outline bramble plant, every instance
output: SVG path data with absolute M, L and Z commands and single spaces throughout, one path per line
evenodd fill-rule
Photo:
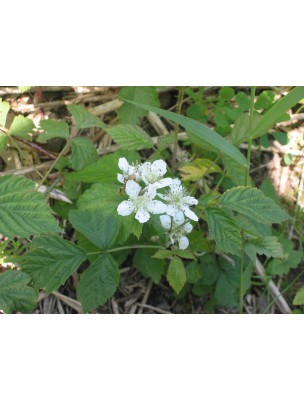
M 48 164 L 44 175 L 33 165 L 31 170 L 41 177 L 37 181 L 5 172 L 0 178 L 0 232 L 4 237 L 0 245 L 2 266 L 0 276 L 0 309 L 6 313 L 32 311 L 37 305 L 39 289 L 51 293 L 56 291 L 72 277 L 76 288 L 76 297 L 85 312 L 90 312 L 105 304 L 115 293 L 120 283 L 120 268 L 126 260 L 144 276 L 157 284 L 165 277 L 173 290 L 172 295 L 181 298 L 188 293 L 206 298 L 205 312 L 214 312 L 216 306 L 238 308 L 241 314 L 244 309 L 244 297 L 255 284 L 265 285 L 277 276 L 284 277 L 302 262 L 302 254 L 284 234 L 284 229 L 294 216 L 278 198 L 270 182 L 264 181 L 259 189 L 255 187 L 250 172 L 253 145 L 261 146 L 261 139 L 277 133 L 272 130 L 276 123 L 288 118 L 287 112 L 304 98 L 304 87 L 296 87 L 277 99 L 272 91 L 266 90 L 256 96 L 256 88 L 251 88 L 249 97 L 245 90 L 236 91 L 232 88 L 221 88 L 216 96 L 206 99 L 204 88 L 178 88 L 177 113 L 161 108 L 157 89 L 153 87 L 129 87 L 120 89 L 119 97 L 123 104 L 117 111 L 118 123 L 106 122 L 81 105 L 69 104 L 64 120 L 44 119 L 37 125 L 28 117 L 17 115 L 9 122 L 10 103 L 0 100 L 0 146 L 2 153 L 13 150 L 17 152 L 22 160 L 25 146 L 37 148 L 49 155 L 44 145 L 58 139 L 63 143 L 58 155 Z M 117 144 L 98 153 L 93 141 L 85 136 L 92 127 L 110 138 Z M 152 130 L 144 129 L 143 118 L 147 118 L 160 136 L 153 136 Z M 294 305 L 304 305 L 303 287 L 295 296 Z M 247 144 L 246 158 L 238 146 Z M 185 95 L 189 97 L 186 109 L 182 108 Z M 32 87 L 20 87 L 20 91 L 28 91 Z M 50 177 L 55 170 L 56 179 Z M 71 241 L 71 231 L 76 233 Z

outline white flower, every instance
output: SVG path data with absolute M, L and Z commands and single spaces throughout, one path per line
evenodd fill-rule
M 139 172 L 138 174 L 139 165 L 133 165 L 135 164 L 130 165 L 126 159 L 127 158 L 119 158 L 118 165 L 120 169 L 122 172 L 122 174 L 118 173 L 117 176 L 118 181 L 124 184 L 130 179 L 134 179 L 138 181 L 140 178 Z
M 172 182 L 172 178 L 162 178 L 163 176 L 167 171 L 166 163 L 162 160 L 157 160 L 152 163 L 150 162 L 145 162 L 140 168 L 140 170 L 141 178 L 146 185 L 150 185 L 151 184 L 157 188 L 157 189 L 162 188 L 169 186 Z
M 118 214 L 124 216 L 130 215 L 131 213 L 135 213 L 135 217 L 140 223 L 144 223 L 148 221 L 150 217 L 150 213 L 155 214 L 161 214 L 165 212 L 167 207 L 165 204 L 157 200 L 153 200 L 156 195 L 156 188 L 152 186 L 142 189 L 139 184 L 132 180 L 128 180 L 126 183 L 126 192 L 129 196 L 129 200 L 124 201 L 120 203 L 117 209 Z
M 189 241 L 185 234 L 191 232 L 193 228 L 189 222 L 185 223 L 185 221 L 183 213 L 177 213 L 177 218 L 172 218 L 168 215 L 164 215 L 160 216 L 161 223 L 165 230 L 167 230 L 172 244 L 177 240 L 179 245 L 179 249 L 184 250 L 189 246 Z
M 195 213 L 190 210 L 189 206 L 198 204 L 198 200 L 193 197 L 188 195 L 185 189 L 183 188 L 179 179 L 173 179 L 170 185 L 170 192 L 166 194 L 158 194 L 159 197 L 167 202 L 168 202 L 167 210 L 167 214 L 176 218 L 179 212 L 183 212 L 186 216 L 192 220 L 197 221 L 199 219 Z

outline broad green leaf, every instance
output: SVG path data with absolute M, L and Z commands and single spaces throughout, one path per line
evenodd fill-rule
M 84 107 L 79 105 L 73 104 L 67 106 L 68 111 L 71 113 L 74 119 L 77 128 L 80 129 L 88 128 L 93 127 L 98 127 L 103 128 L 106 126 L 101 120 L 101 119 L 91 113 Z
M 183 263 L 181 259 L 177 257 L 174 257 L 170 262 L 167 274 L 167 278 L 170 285 L 178 295 L 179 291 L 180 292 L 186 283 L 186 270 Z
M 160 249 L 162 250 L 158 250 L 152 257 L 152 258 L 161 259 L 165 259 L 169 257 L 172 257 L 174 254 L 175 253 L 170 250 L 164 249 Z
M 31 279 L 29 275 L 21 271 L 13 270 L 7 270 L 9 271 L 0 274 L 0 310 L 2 310 L 6 313 L 11 313 L 15 311 L 19 311 L 24 312 L 30 311 L 36 306 L 38 298 L 38 294 L 36 290 L 28 285 Z
M 297 268 L 297 267 L 300 263 L 301 262 L 303 257 L 303 253 L 300 251 L 296 251 L 292 250 L 287 254 L 285 254 L 285 258 L 282 260 L 275 259 L 270 261 L 270 262 L 267 267 L 267 270 L 270 274 L 275 275 L 282 276 L 288 274 L 291 268 L 292 269 Z
M 219 91 L 219 96 L 224 99 L 227 100 L 229 100 L 233 98 L 235 94 L 234 89 L 230 87 L 222 87 Z
M 132 221 L 132 222 L 131 226 L 129 226 L 131 233 L 139 240 L 142 233 L 143 226 L 144 225 L 138 222 L 135 218 Z
M 202 274 L 201 283 L 208 286 L 214 284 L 217 280 L 219 276 L 220 272 L 220 269 L 218 264 L 214 255 L 208 254 L 205 255 L 201 257 L 200 257 L 199 261 L 202 266 Z
M 43 143 L 44 143 L 48 140 L 54 138 L 62 138 L 68 140 L 69 138 L 69 127 L 67 123 L 63 121 L 56 120 L 50 119 L 46 119 L 48 120 L 43 120 L 40 122 L 40 126 L 45 132 L 39 135 L 38 140 L 38 142 Z
M 182 126 L 196 138 L 196 144 L 202 146 L 200 147 L 205 148 L 206 143 L 214 149 L 219 151 L 225 154 L 233 159 L 240 164 L 246 166 L 246 159 L 238 149 L 228 142 L 221 136 L 217 133 L 201 123 L 184 116 L 165 110 L 147 105 L 143 104 L 139 104 L 132 101 L 126 100 L 130 103 L 145 110 L 154 112 L 163 117 L 173 121 L 177 123 Z
M 273 92 L 269 90 L 265 90 L 259 94 L 255 102 L 255 104 L 254 106 L 256 110 L 263 109 L 269 109 L 272 104 L 273 104 L 275 96 L 274 92 Z
M 80 170 L 85 167 L 96 162 L 98 159 L 98 155 L 95 147 L 93 142 L 86 138 L 81 137 L 73 139 L 72 144 L 72 153 L 69 160 L 69 164 L 72 168 L 76 170 Z
M 219 305 L 228 306 L 232 307 L 238 305 L 239 285 L 239 263 L 236 262 L 235 268 L 229 263 L 221 259 L 220 262 L 220 271 L 219 276 L 217 280 L 214 295 Z
M 155 249 L 137 249 L 133 258 L 133 263 L 136 268 L 144 277 L 152 279 L 154 283 L 159 283 L 160 280 L 165 271 L 165 264 L 166 264 L 164 260 L 160 259 L 152 258 L 154 257 Z
M 241 187 L 236 187 L 225 192 L 220 198 L 220 204 L 225 207 L 237 212 L 238 212 L 265 224 L 279 223 L 290 218 L 288 214 L 283 210 L 271 199 L 263 195 L 263 192 L 255 188 Z
M 249 111 L 250 107 L 250 102 L 249 98 L 246 94 L 245 92 L 238 92 L 236 95 L 235 99 L 241 111 Z
M 284 145 L 288 144 L 289 140 L 288 135 L 286 132 L 273 132 L 272 135 L 275 139 L 276 140 L 282 145 Z
M 300 100 L 304 98 L 304 86 L 298 86 L 293 89 L 285 96 L 281 99 L 265 113 L 259 122 L 255 127 L 252 133 L 252 137 L 256 138 L 262 135 L 266 131 L 270 129 L 284 113 L 297 104 Z
M 150 136 L 141 128 L 138 126 L 123 124 L 107 128 L 105 128 L 106 132 L 112 137 L 114 141 L 120 145 L 122 149 L 123 148 L 130 150 L 137 150 L 149 148 L 153 148 L 153 143 Z
M 95 163 L 86 167 L 79 171 L 71 173 L 66 175 L 67 179 L 75 181 L 79 181 L 83 182 L 92 183 L 100 182 L 105 183 L 113 183 L 117 182 L 117 174 L 121 172 L 118 166 L 118 161 L 120 157 L 125 157 L 129 163 L 133 163 L 140 162 L 140 157 L 138 153 L 134 151 L 123 150 L 119 150 L 114 153 L 102 157 Z
M 77 246 L 58 236 L 48 236 L 44 237 L 40 237 L 33 240 L 27 253 L 20 257 L 24 260 L 21 265 L 22 270 L 29 274 L 37 288 L 42 288 L 49 292 L 53 291 L 66 282 L 68 278 L 80 265 L 86 258 L 86 254 Z
M 120 186 L 114 183 L 95 183 L 81 195 L 77 203 L 78 209 L 98 208 L 104 210 L 114 213 L 117 209 L 118 205 L 124 200 L 128 198 L 122 193 L 124 192 L 120 193 Z
M 293 301 L 293 305 L 303 305 L 304 303 L 304 287 L 302 287 L 297 293 Z
M 1 97 L 0 100 L 0 126 L 5 127 L 7 115 L 10 109 L 10 104 L 8 102 L 2 101 Z
M 239 116 L 235 122 L 234 126 L 231 133 L 231 139 L 233 144 L 237 145 L 241 143 L 246 142 L 250 139 L 251 135 L 250 128 L 249 130 L 250 124 L 250 116 L 248 113 L 244 113 Z M 253 116 L 252 127 L 252 131 L 259 122 L 261 118 L 262 118 L 260 114 L 254 114 Z
M 197 159 L 189 163 L 183 163 L 179 168 L 180 173 L 181 171 L 181 176 L 183 181 L 197 181 L 201 179 L 204 175 L 214 173 L 219 173 L 221 172 L 221 168 L 211 160 L 204 158 L 206 159 Z
M 182 258 L 195 260 L 196 258 L 194 254 L 193 254 L 191 250 L 187 249 L 185 250 L 177 250 L 176 249 L 175 254 L 178 256 Z
M 233 219 L 236 224 L 240 230 L 242 230 L 250 234 L 251 235 L 259 237 L 266 236 L 271 236 L 272 234 L 271 230 L 271 226 L 263 223 L 247 216 L 245 215 L 239 214 L 233 217 Z
M 246 167 L 241 165 L 233 160 L 232 158 L 226 156 L 222 156 L 222 160 L 226 171 L 226 176 L 232 180 L 233 184 L 238 186 L 243 185 L 244 185 L 245 181 L 245 175 L 247 171 Z M 250 177 L 249 179 L 248 186 L 252 186 L 252 181 Z
M 206 251 L 204 252 L 209 252 L 210 250 L 210 242 L 206 238 L 204 235 L 205 233 L 201 231 L 192 231 L 188 236 L 188 237 L 190 244 L 190 248 L 192 251 L 201 252 Z
M 249 240 L 245 247 L 245 251 L 247 248 L 255 250 L 254 251 L 254 252 L 267 257 L 282 258 L 283 256 L 283 249 L 276 236 L 267 236 L 265 237 L 250 239 Z
M 159 151 L 162 151 L 170 145 L 174 144 L 175 140 L 175 136 L 174 134 L 171 134 L 167 135 L 159 136 L 157 139 L 157 146 Z
M 10 135 L 19 137 L 25 139 L 29 139 L 32 132 L 35 127 L 35 126 L 32 120 L 23 116 L 24 115 L 20 115 L 15 117 L 9 130 Z
M 120 226 L 118 220 L 111 214 L 106 214 L 100 210 L 96 209 L 86 209 L 82 210 L 73 210 L 69 213 L 70 221 L 74 228 L 81 233 L 86 237 L 94 244 L 102 249 L 110 248 L 109 247 L 114 241 L 119 231 Z
M 120 277 L 117 263 L 110 254 L 104 253 L 97 260 L 93 262 L 87 270 L 81 274 L 79 283 L 77 287 L 77 292 L 78 298 L 82 305 L 85 312 L 88 312 L 104 304 L 109 298 L 113 296 L 119 284 L 119 279 Z
M 131 86 L 127 87 L 124 87 L 120 90 L 119 95 L 120 99 L 125 100 L 125 99 L 139 103 L 145 104 L 157 107 L 159 107 L 160 103 L 158 99 L 158 95 L 155 87 L 143 86 Z M 124 103 L 118 110 L 118 115 L 122 123 L 134 125 L 138 124 L 141 118 L 147 114 L 147 112 L 129 103 Z
M 200 265 L 197 261 L 193 261 L 186 266 L 186 270 L 187 282 L 194 284 L 203 277 L 203 268 L 201 264 Z
M 12 176 L 0 177 L 0 233 L 12 239 L 16 236 L 27 237 L 31 235 L 37 235 L 45 233 L 59 233 L 59 228 L 57 222 L 51 214 L 51 208 L 47 205 L 43 195 L 34 191 L 35 185 L 33 181 L 20 177 Z
M 7 148 L 7 144 L 8 140 L 6 133 L 4 133 L 4 132 L 0 130 L 0 151 L 2 151 L 6 149 Z
M 205 211 L 207 219 L 210 239 L 214 239 L 216 243 L 216 247 L 219 252 L 225 252 L 237 255 L 240 255 L 242 244 L 241 234 L 239 229 L 236 225 L 232 218 L 228 215 L 221 209 L 213 207 L 208 207 Z

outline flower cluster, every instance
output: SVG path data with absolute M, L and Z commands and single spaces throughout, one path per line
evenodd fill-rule
M 180 249 L 185 249 L 189 246 L 189 241 L 185 234 L 190 233 L 193 227 L 188 220 L 198 221 L 198 217 L 189 207 L 199 203 L 194 197 L 190 196 L 182 185 L 180 179 L 163 178 L 167 171 L 166 163 L 162 160 L 157 160 L 152 163 L 148 162 L 141 164 L 132 164 L 131 166 L 125 158 L 119 158 L 118 167 L 122 172 L 117 175 L 118 181 L 123 184 L 129 199 L 121 202 L 117 209 L 119 215 L 126 216 L 134 213 L 137 220 L 141 223 L 147 222 L 150 218 L 150 214 L 159 214 L 161 223 L 163 227 L 167 232 L 169 236 L 171 244 L 178 243 Z M 159 193 L 157 189 L 164 189 L 163 193 Z

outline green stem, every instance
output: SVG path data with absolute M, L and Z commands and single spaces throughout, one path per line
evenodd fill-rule
M 252 131 L 253 125 L 253 121 L 254 103 L 256 87 L 254 86 L 252 87 L 251 88 L 251 94 L 250 111 L 249 130 L 249 131 L 250 136 Z M 247 161 L 247 165 L 245 179 L 245 187 L 246 185 L 247 187 L 250 174 L 250 165 L 251 153 L 252 139 L 250 138 L 248 142 Z
M 87 256 L 90 255 L 100 254 L 104 252 L 110 253 L 115 252 L 126 250 L 137 249 L 141 248 L 156 249 L 164 249 L 166 248 L 162 246 L 150 245 L 136 245 L 132 246 L 126 246 L 110 249 L 105 251 L 95 252 L 86 253 Z
M 241 258 L 240 271 L 240 288 L 239 305 L 239 310 L 240 314 L 243 314 L 243 299 L 244 295 L 243 291 L 244 281 L 243 283 L 244 275 L 244 250 L 242 250 Z M 242 234 L 242 238 L 243 240 L 243 236 Z

